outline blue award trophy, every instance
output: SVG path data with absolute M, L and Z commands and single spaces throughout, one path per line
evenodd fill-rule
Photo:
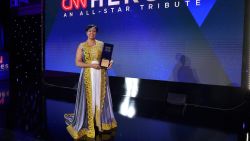
M 103 68 L 108 68 L 112 57 L 113 47 L 114 45 L 113 44 L 105 43 L 104 44 L 102 52 L 102 55 L 100 61 L 100 66 Z

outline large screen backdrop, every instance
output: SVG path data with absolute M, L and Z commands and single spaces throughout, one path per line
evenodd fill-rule
M 54 71 L 71 72 L 79 73 L 80 69 L 75 66 L 75 53 L 79 44 L 87 39 L 84 29 L 89 24 L 96 24 L 99 28 L 97 35 L 97 39 L 108 43 L 114 44 L 113 58 L 114 62 L 113 68 L 109 71 L 109 76 L 117 76 L 180 82 L 187 82 L 205 84 L 219 85 L 240 86 L 241 82 L 242 51 L 243 43 L 244 0 L 203 0 L 111 0 L 45 0 L 45 69 Z

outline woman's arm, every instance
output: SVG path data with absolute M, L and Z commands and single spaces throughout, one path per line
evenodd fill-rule
M 82 52 L 83 54 L 82 47 L 80 46 L 77 48 L 75 62 L 76 66 L 83 68 L 91 68 L 100 69 L 99 65 L 97 64 L 88 64 L 83 62 L 82 59 Z
M 113 60 L 111 60 L 109 65 L 107 69 L 111 69 L 113 64 Z

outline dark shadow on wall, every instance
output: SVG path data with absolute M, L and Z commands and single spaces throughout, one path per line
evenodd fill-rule
M 172 75 L 173 73 L 173 80 L 179 82 L 183 82 L 198 83 L 200 82 L 198 76 L 196 72 L 196 70 L 191 67 L 191 63 L 190 59 L 186 56 L 182 54 L 177 54 L 176 57 L 177 62 L 175 66 Z

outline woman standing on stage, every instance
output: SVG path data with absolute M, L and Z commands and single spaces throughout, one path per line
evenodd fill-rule
M 102 132 L 105 130 L 110 130 L 118 126 L 117 125 L 113 112 L 111 96 L 108 77 L 107 74 L 107 70 L 100 68 L 99 63 L 100 58 L 102 53 L 103 43 L 102 41 L 96 40 L 96 34 L 98 30 L 97 26 L 93 25 L 88 25 L 85 31 L 88 38 L 85 42 L 81 43 L 78 48 L 76 54 L 76 58 L 75 62 L 77 66 L 82 68 L 80 75 L 77 92 L 74 114 L 64 114 L 66 124 L 68 125 L 67 129 L 71 136 L 76 139 L 86 136 L 91 138 L 95 138 L 95 126 L 99 130 L 97 131 Z M 108 68 L 109 70 L 112 66 L 112 61 Z

